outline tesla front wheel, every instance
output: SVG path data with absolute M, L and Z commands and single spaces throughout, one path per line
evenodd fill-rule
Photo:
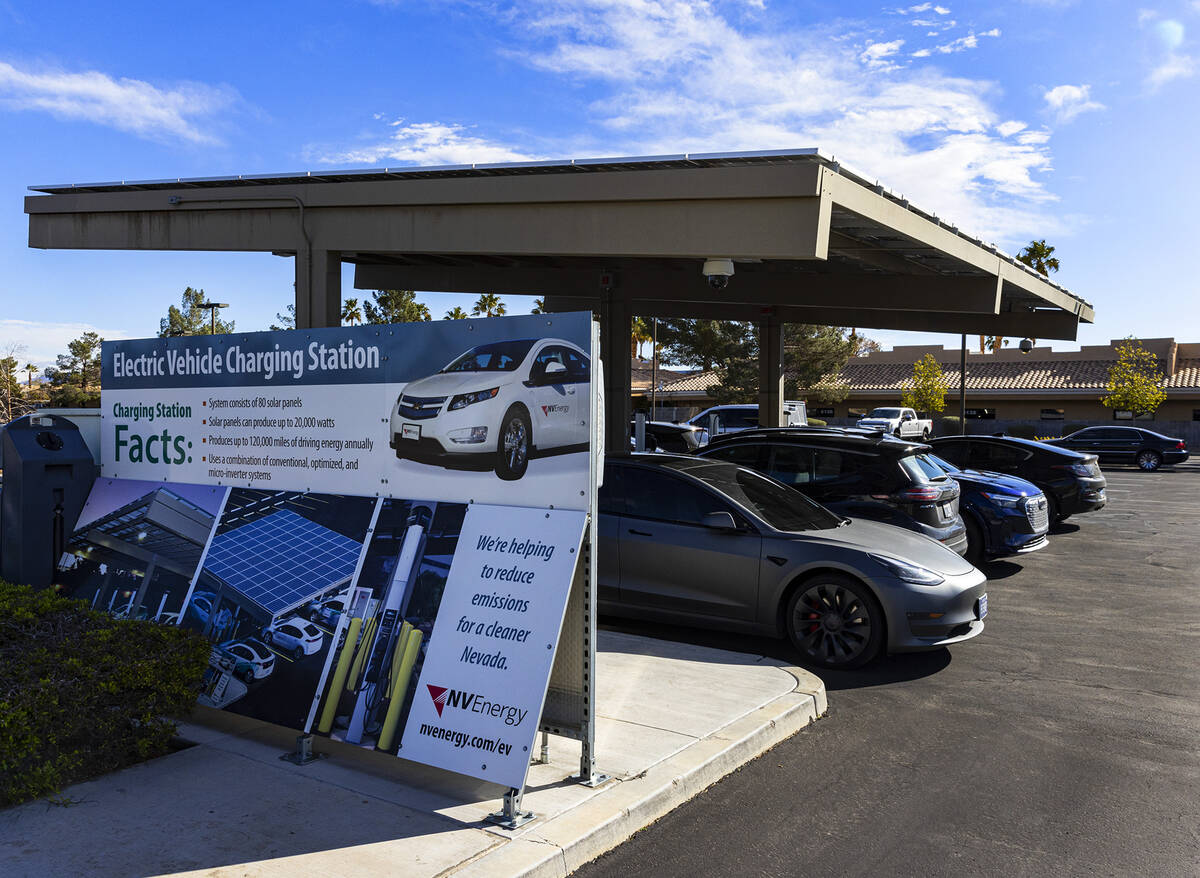
M 497 455 L 496 474 L 503 480 L 516 480 L 521 478 L 527 469 L 531 440 L 531 426 L 529 417 L 523 406 L 515 405 L 507 410 L 502 421 L 497 446 Z
M 827 574 L 803 583 L 790 598 L 786 612 L 787 631 L 791 642 L 807 661 L 820 667 L 832 669 L 850 669 L 859 667 L 873 660 L 880 652 L 883 644 L 884 624 L 882 609 L 865 584 L 846 576 Z

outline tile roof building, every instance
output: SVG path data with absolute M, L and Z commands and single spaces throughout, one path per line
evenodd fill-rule
M 969 418 L 1073 421 L 1130 419 L 1131 414 L 1111 411 L 1099 402 L 1105 391 L 1109 369 L 1117 362 L 1116 347 L 1122 340 L 1113 340 L 1109 345 L 1085 346 L 1079 351 L 1058 352 L 1037 346 L 1027 355 L 1012 347 L 985 354 L 968 352 L 966 372 L 966 403 Z M 821 383 L 842 386 L 849 393 L 843 401 L 834 405 L 809 404 L 809 415 L 825 418 L 850 418 L 878 406 L 898 404 L 904 387 L 911 377 L 914 363 L 930 353 L 941 363 L 948 390 L 946 414 L 957 414 L 960 351 L 936 346 L 901 346 L 850 360 L 837 376 L 829 376 Z M 1159 420 L 1200 420 L 1200 343 L 1178 343 L 1173 338 L 1143 339 L 1140 344 L 1156 356 L 1167 398 L 1154 417 Z M 686 374 L 662 385 L 659 404 L 702 408 L 710 403 L 706 388 L 716 381 L 713 372 Z

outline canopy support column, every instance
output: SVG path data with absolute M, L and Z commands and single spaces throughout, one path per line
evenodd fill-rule
M 633 315 L 631 297 L 618 291 L 606 290 L 602 296 L 601 309 L 601 354 L 604 372 L 605 412 L 605 453 L 617 454 L 628 453 L 632 382 L 630 347 Z
M 783 323 L 776 314 L 771 313 L 759 322 L 757 328 L 759 344 L 759 424 L 764 427 L 777 427 L 783 425 L 784 376 L 783 371 Z
M 306 254 L 302 252 L 297 253 L 295 266 L 296 328 L 336 327 L 341 325 L 342 294 L 341 289 L 341 251 L 317 249 L 311 251 L 311 271 L 306 263 Z

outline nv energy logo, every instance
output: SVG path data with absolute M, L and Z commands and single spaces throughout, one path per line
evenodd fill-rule
M 505 726 L 519 726 L 527 716 L 528 710 L 513 706 L 491 701 L 483 695 L 427 684 L 427 688 L 439 717 L 443 717 L 443 711 L 448 707 L 464 711 L 503 719 Z
M 542 405 L 541 407 L 545 416 L 548 416 L 552 414 L 565 414 L 569 412 L 569 406 L 564 404 L 555 404 L 551 405 Z

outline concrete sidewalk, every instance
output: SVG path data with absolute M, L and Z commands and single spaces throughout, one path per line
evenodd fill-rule
M 316 749 L 331 757 L 301 768 L 279 760 L 279 753 L 292 748 L 295 732 L 222 712 L 204 710 L 181 728 L 181 735 L 198 746 L 65 790 L 62 807 L 42 800 L 0 812 L 0 874 L 9 876 L 192 874 L 210 876 L 438 876 L 564 875 L 609 849 L 825 712 L 825 687 L 815 676 L 771 659 L 603 631 L 598 640 L 597 752 L 600 768 L 615 779 L 595 790 L 576 784 L 579 743 L 552 736 L 550 763 L 531 767 L 524 803 L 539 818 L 513 832 L 489 826 L 481 820 L 499 807 L 502 788 L 374 752 L 317 738 Z

